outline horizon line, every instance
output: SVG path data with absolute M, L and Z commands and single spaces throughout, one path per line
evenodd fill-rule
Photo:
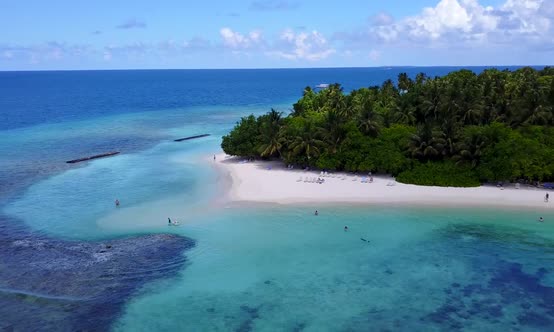
M 199 70 L 251 70 L 295 70 L 318 69 L 368 69 L 373 68 L 377 69 L 382 68 L 449 68 L 456 68 L 463 67 L 470 68 L 483 67 L 498 68 L 502 67 L 506 68 L 511 67 L 549 67 L 554 65 L 525 65 L 519 64 L 521 65 L 419 65 L 394 65 L 372 66 L 356 66 L 334 67 L 270 67 L 250 68 L 246 67 L 240 68 L 132 68 L 110 69 L 34 69 L 30 70 L 24 69 L 4 70 L 0 70 L 0 73 L 9 72 L 71 72 L 94 71 L 158 71 Z

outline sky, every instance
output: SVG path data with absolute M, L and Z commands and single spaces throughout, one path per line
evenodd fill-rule
M 254 68 L 420 66 L 519 65 L 551 65 L 554 58 L 554 0 L 338 0 L 162 0 L 152 1 L 106 0 L 86 1 L 64 0 L 0 0 L 0 70 L 78 70 L 99 69 Z

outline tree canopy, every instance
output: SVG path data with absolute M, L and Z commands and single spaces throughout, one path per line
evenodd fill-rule
M 554 180 L 554 68 L 547 67 L 541 70 L 526 67 L 515 71 L 488 69 L 478 74 L 468 70 L 459 70 L 442 77 L 431 78 L 422 73 L 413 79 L 403 72 L 396 83 L 388 79 L 382 85 L 361 88 L 345 94 L 340 84 L 331 84 L 328 88 L 316 91 L 307 86 L 287 117 L 275 110 L 258 117 L 250 116 L 242 118 L 231 132 L 223 137 L 222 148 L 229 155 L 263 158 L 279 158 L 288 163 L 325 169 L 358 172 L 380 172 L 398 175 L 398 180 L 411 183 L 450 186 L 471 186 L 487 181 L 510 181 L 514 180 L 543 181 Z

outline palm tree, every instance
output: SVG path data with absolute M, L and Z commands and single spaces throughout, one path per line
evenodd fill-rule
M 340 144 L 345 137 L 346 133 L 342 126 L 344 122 L 344 118 L 340 115 L 338 111 L 333 110 L 329 110 L 325 115 L 324 123 L 322 128 L 316 129 L 321 132 L 324 140 L 329 145 L 331 149 L 331 153 L 336 153 Z
M 267 140 L 259 146 L 258 150 L 261 156 L 264 157 L 271 157 L 276 155 L 280 156 L 281 155 L 281 151 L 283 144 L 283 138 L 279 131 L 278 133 L 272 136 L 268 137 L 267 136 Z
M 525 124 L 540 125 L 546 125 L 550 123 L 552 119 L 552 107 L 543 105 L 537 105 L 531 112 L 531 113 L 527 119 L 524 123 Z
M 380 115 L 375 112 L 372 106 L 368 106 L 370 107 L 363 108 L 358 115 L 357 120 L 358 127 L 361 132 L 372 137 L 377 137 L 380 131 L 380 125 L 379 123 Z
M 393 121 L 397 123 L 405 124 L 410 125 L 414 125 L 416 121 L 415 113 L 415 108 L 412 103 L 410 97 L 406 94 L 399 97 L 398 102 L 395 106 L 393 110 Z
M 262 157 L 270 157 L 281 154 L 281 150 L 283 141 L 281 131 L 282 114 L 272 108 L 266 115 L 262 116 L 261 122 L 261 126 L 260 131 L 262 144 L 259 146 L 258 151 Z
M 484 149 L 488 143 L 485 136 L 478 134 L 472 134 L 463 141 L 457 145 L 458 152 L 452 159 L 458 164 L 468 163 L 473 169 L 478 166 Z
M 413 82 L 405 72 L 401 73 L 400 73 L 398 77 L 398 88 L 402 91 L 406 92 L 410 91 L 411 87 L 413 86 Z
M 476 104 L 470 106 L 469 108 L 465 109 L 463 115 L 461 119 L 464 124 L 467 125 L 475 125 L 479 124 L 479 123 L 482 118 L 482 111 L 480 106 L 477 102 Z
M 379 121 L 381 118 L 380 114 L 377 113 L 374 107 L 374 101 L 371 94 L 370 90 L 366 89 L 361 89 L 353 96 L 352 101 L 352 106 L 353 112 L 356 116 L 357 125 L 361 132 L 368 135 L 375 137 L 378 135 L 380 126 Z
M 416 78 L 415 83 L 418 85 L 423 85 L 426 81 L 428 79 L 426 74 L 421 72 L 416 75 Z
M 431 80 L 427 83 L 429 87 L 426 89 L 426 93 L 422 94 L 421 99 L 422 97 L 421 105 L 416 116 L 417 122 L 422 123 L 428 121 L 431 119 L 437 120 L 441 112 L 441 107 L 443 107 L 441 100 L 441 88 L 439 84 L 436 80 Z
M 431 127 L 428 125 L 424 125 L 418 128 L 418 133 L 413 135 L 410 139 L 409 147 L 409 151 L 412 157 L 422 160 L 439 159 L 444 155 L 445 151 L 445 147 L 447 143 L 444 138 L 434 136 Z
M 320 149 L 323 145 L 323 142 L 320 138 L 319 130 L 312 121 L 307 121 L 301 131 L 296 135 L 292 139 L 289 144 L 289 147 L 292 153 L 292 155 L 297 156 L 305 157 L 308 161 L 313 158 L 317 158 L 320 154 Z

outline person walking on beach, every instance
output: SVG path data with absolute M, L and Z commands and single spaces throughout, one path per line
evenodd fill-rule
M 549 202 L 549 193 L 546 193 L 544 200 L 545 202 Z
M 118 199 L 116 199 L 115 202 L 115 206 L 118 207 L 120 206 L 120 203 Z

